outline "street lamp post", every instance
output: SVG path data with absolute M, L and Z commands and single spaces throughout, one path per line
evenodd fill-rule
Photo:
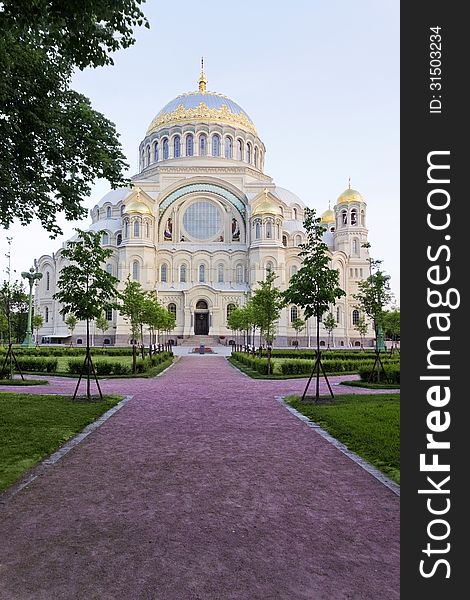
M 42 273 L 36 272 L 34 268 L 32 267 L 29 272 L 22 272 L 21 276 L 29 281 L 29 302 L 28 319 L 26 336 L 24 341 L 22 345 L 26 347 L 34 347 L 32 336 L 32 294 L 33 286 L 36 280 L 40 280 L 42 277 Z

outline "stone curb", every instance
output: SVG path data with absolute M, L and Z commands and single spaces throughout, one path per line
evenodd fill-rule
M 395 494 L 400 497 L 400 486 L 390 479 L 380 471 L 361 457 L 349 449 L 341 442 L 335 438 L 318 424 L 311 420 L 291 406 L 285 401 L 285 397 L 277 396 L 274 398 L 291 413 L 303 422 L 309 427 L 313 429 L 320 435 L 344 454 L 388 488 Z
M 67 454 L 71 450 L 81 442 L 91 433 L 104 423 L 134 397 L 131 394 L 123 398 L 120 402 L 100 416 L 99 418 L 88 425 L 78 434 L 67 442 L 52 454 L 30 469 L 19 481 L 0 493 L 0 504 L 3 504 L 31 484 L 36 479 L 47 471 L 47 469 L 55 464 Z

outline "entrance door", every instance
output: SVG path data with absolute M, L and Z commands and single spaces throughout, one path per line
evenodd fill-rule
M 203 313 L 195 313 L 195 335 L 208 335 L 209 331 L 209 312 Z

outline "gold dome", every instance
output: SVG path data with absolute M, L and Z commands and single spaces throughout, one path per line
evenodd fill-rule
M 257 205 L 253 212 L 253 216 L 263 214 L 272 214 L 282 216 L 282 212 L 279 206 L 273 202 L 268 199 L 264 199 L 261 203 Z
M 321 223 L 327 223 L 325 224 L 334 223 L 335 221 L 335 216 L 333 210 L 329 207 L 321 216 Z
M 151 212 L 147 205 L 142 202 L 138 201 L 133 201 L 126 205 L 126 206 L 124 210 L 124 214 L 135 212 L 143 214 L 151 214 Z
M 361 194 L 356 190 L 348 188 L 339 196 L 337 200 L 337 204 L 345 203 L 358 202 L 363 202 L 363 198 Z

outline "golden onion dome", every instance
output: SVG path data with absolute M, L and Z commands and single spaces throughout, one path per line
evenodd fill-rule
M 327 223 L 325 224 L 333 223 L 335 222 L 335 218 L 334 211 L 330 208 L 328 208 L 321 216 L 321 223 Z
M 363 202 L 363 197 L 358 191 L 353 189 L 349 187 L 339 196 L 337 200 L 337 204 L 356 202 Z
M 280 206 L 268 199 L 264 199 L 261 203 L 257 205 L 253 212 L 253 216 L 263 214 L 270 214 L 282 216 L 282 212 Z
M 124 210 L 124 214 L 134 213 L 147 214 L 151 214 L 151 212 L 147 205 L 142 202 L 138 201 L 133 201 L 126 205 L 126 206 Z

